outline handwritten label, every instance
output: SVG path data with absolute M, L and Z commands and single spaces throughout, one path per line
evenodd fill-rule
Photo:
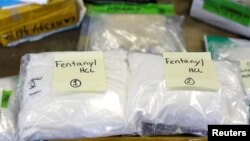
M 240 62 L 241 70 L 241 74 L 242 80 L 244 84 L 244 85 L 246 88 L 250 88 L 250 60 L 241 60 Z
M 41 82 L 43 78 L 44 77 L 40 76 L 38 77 L 34 77 L 28 81 L 30 82 L 28 83 L 30 87 L 29 88 L 30 93 L 29 94 L 30 96 L 35 95 L 41 92 L 42 90 L 37 88 L 40 81 Z
M 245 26 L 249 26 L 250 24 L 250 7 L 245 6 L 238 3 L 227 0 L 205 0 L 203 7 L 206 10 L 213 13 L 226 18 L 233 21 Z
M 54 68 L 55 68 L 54 73 L 54 88 L 55 90 L 64 91 L 76 91 L 97 92 L 102 92 L 106 90 L 106 86 L 105 73 L 104 66 L 103 53 L 98 51 L 96 52 L 85 52 L 67 53 L 57 54 L 55 57 Z
M 3 44 L 11 42 L 19 39 L 22 38 L 38 34 L 46 32 L 60 28 L 71 25 L 77 22 L 77 20 L 76 16 L 66 15 L 68 16 L 64 16 L 61 18 L 48 19 L 41 21 L 39 22 L 41 23 L 35 22 L 37 23 L 26 24 L 22 26 L 18 26 L 17 28 L 13 28 L 3 33 L 1 33 L 1 37 L 3 41 Z
M 164 53 L 164 59 L 166 71 L 166 78 L 167 82 L 166 83 L 168 88 L 174 90 L 184 90 L 189 89 L 187 90 L 217 91 L 219 88 L 219 84 L 211 57 L 210 53 Z

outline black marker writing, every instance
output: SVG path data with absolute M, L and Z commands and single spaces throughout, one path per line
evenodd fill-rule
M 70 83 L 71 87 L 76 88 L 80 87 L 82 84 L 82 82 L 78 79 L 73 79 L 73 81 L 72 79 Z
M 75 23 L 77 18 L 74 16 L 70 16 L 72 17 L 62 18 L 55 21 L 49 22 L 43 22 L 32 25 L 26 25 L 13 29 L 10 30 L 6 32 L 1 35 L 6 42 L 9 42 L 14 41 L 21 38 L 29 36 L 34 35 L 41 33 L 50 31 L 55 29 L 62 28 L 62 27 L 70 25 Z
M 55 66 L 56 68 L 60 68 L 64 69 L 67 68 L 78 67 L 81 74 L 82 73 L 93 73 L 95 72 L 93 68 L 95 66 L 97 66 L 97 61 L 98 60 L 94 59 L 91 61 L 66 61 L 68 62 L 62 61 L 55 61 Z
M 56 68 L 57 67 L 65 68 L 72 67 L 80 67 L 87 66 L 92 67 L 97 65 L 97 62 L 95 58 L 93 61 L 81 61 L 83 62 L 77 61 L 67 62 L 59 61 L 55 61 Z
M 197 60 L 185 59 L 181 58 L 177 59 L 165 58 L 166 65 L 167 64 L 194 64 L 194 66 L 199 66 L 199 64 L 202 68 L 204 65 L 204 60 L 203 59 Z
M 244 78 L 250 78 L 250 62 L 246 62 L 246 68 L 245 69 L 241 69 L 241 77 Z
M 80 68 L 80 73 L 92 73 L 96 72 L 91 69 L 93 68 L 88 69 L 90 68 Z
M 189 68 L 189 73 L 203 73 L 203 71 L 202 71 L 198 68 Z
M 195 82 L 193 78 L 189 77 L 190 78 L 185 79 L 184 83 L 188 85 L 195 85 Z
M 40 90 L 41 91 L 32 92 L 34 93 L 28 94 L 31 96 L 36 94 L 42 91 Z
M 35 77 L 37 78 L 32 78 L 29 83 L 30 87 L 30 89 L 32 89 L 36 87 L 36 81 L 42 80 L 42 77 Z
M 37 77 L 33 78 L 29 81 L 30 89 L 30 90 L 34 91 L 29 94 L 31 96 L 37 94 L 41 92 L 41 90 L 37 90 L 35 89 L 37 86 L 37 81 L 41 81 L 43 79 L 42 75 L 41 77 Z

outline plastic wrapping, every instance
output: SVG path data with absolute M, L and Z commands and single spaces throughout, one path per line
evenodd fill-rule
M 241 60 L 250 60 L 250 55 L 249 57 L 250 51 L 250 47 L 249 49 L 250 43 L 250 41 L 246 40 L 237 39 L 233 38 L 222 37 L 214 36 L 205 36 L 205 38 L 206 50 L 211 52 L 213 59 L 218 60 L 226 60 L 228 61 L 240 63 Z M 250 107 L 250 88 L 245 87 L 245 89 L 247 93 L 248 100 L 248 104 Z M 241 73 L 244 74 L 244 73 L 245 72 Z
M 207 51 L 211 52 L 212 58 L 216 60 L 220 60 L 224 59 L 238 61 L 242 59 L 250 59 L 249 55 L 248 54 L 250 50 L 249 45 L 250 47 L 250 41 L 248 40 L 239 39 L 233 38 L 224 37 L 220 36 L 206 35 L 204 38 L 206 50 Z M 223 53 L 224 52 L 226 53 Z
M 224 8 L 226 7 L 220 6 L 223 8 L 218 8 L 218 11 L 216 12 L 224 12 L 224 9 L 227 9 L 228 11 L 224 13 L 224 16 L 219 15 L 209 11 L 205 10 L 204 7 L 205 0 L 193 0 L 193 4 L 192 5 L 190 14 L 191 16 L 196 18 L 205 22 L 216 26 L 227 30 L 244 36 L 249 37 L 250 37 L 250 24 L 246 25 L 243 25 L 238 22 L 232 20 L 224 17 L 227 16 L 233 16 L 231 17 L 238 20 L 241 19 L 243 17 L 248 17 L 248 21 L 250 21 L 249 13 L 246 12 L 245 15 L 234 9 L 228 7 Z M 242 7 L 244 8 L 237 8 L 241 10 L 246 9 L 246 8 Z M 235 0 L 234 1 L 235 2 L 235 1 L 239 2 L 240 0 Z M 234 0 L 229 0 L 228 1 L 228 2 L 232 1 Z M 240 1 L 243 2 L 244 2 L 244 0 L 242 0 Z M 223 5 L 225 6 L 227 4 Z M 248 8 L 249 10 L 250 8 L 250 7 Z M 237 6 L 232 6 L 235 7 Z
M 157 53 L 158 54 L 165 52 L 172 51 L 185 51 L 184 42 L 182 34 L 181 25 L 183 17 L 169 17 L 162 15 L 152 15 L 130 14 L 94 14 L 91 19 L 87 39 L 88 37 L 88 41 L 86 45 L 79 45 L 78 49 L 81 50 L 118 50 L 123 49 L 123 50 L 143 52 Z
M 16 85 L 18 80 L 18 77 L 16 76 L 10 76 L 8 77 L 0 78 L 0 88 L 2 88 L 6 90 L 15 90 L 16 89 Z
M 73 92 L 59 91 L 54 91 L 52 86 L 53 84 L 53 80 L 54 58 L 57 53 L 30 54 L 23 57 L 20 76 L 19 89 L 19 94 L 21 97 L 21 106 L 19 116 L 19 135 L 21 141 L 25 141 L 57 139 L 74 139 L 88 137 L 95 137 L 119 135 L 123 133 L 125 117 L 124 111 L 127 93 L 128 73 L 128 67 L 126 61 L 127 57 L 127 53 L 123 52 L 112 51 L 104 53 L 104 60 L 106 76 L 106 82 L 107 88 L 106 92 L 102 93 Z M 36 82 L 36 89 L 39 93 L 30 95 L 30 81 L 35 79 L 38 78 Z M 62 52 L 63 54 L 67 54 L 67 52 Z
M 245 94 L 242 88 L 242 85 L 239 79 L 239 72 L 237 64 L 226 62 L 215 61 L 214 64 L 215 68 L 221 87 L 218 91 L 214 92 L 206 91 L 184 90 L 168 90 L 166 86 L 167 81 L 165 79 L 164 58 L 159 56 L 146 54 L 135 53 L 130 55 L 129 60 L 132 81 L 130 85 L 131 87 L 129 92 L 127 108 L 128 122 L 128 130 L 138 132 L 143 135 L 167 135 L 185 133 L 189 133 L 199 135 L 207 135 L 207 124 L 248 124 L 248 114 L 245 102 Z
M 16 131 L 16 125 L 18 109 L 18 99 L 15 93 L 15 91 L 17 83 L 17 77 L 15 76 L 10 77 L 0 78 L 0 86 L 1 100 L 0 119 L 0 140 L 3 141 L 15 141 L 17 140 Z M 5 93 L 10 96 L 8 101 L 6 107 L 3 107 L 3 97 L 4 93 Z
M 206 50 L 207 51 L 211 52 L 212 58 L 213 59 L 217 60 L 219 59 L 228 58 L 228 60 L 234 60 L 245 59 L 249 59 L 248 54 L 247 54 L 249 51 L 248 47 L 250 46 L 250 41 L 241 39 L 231 38 L 226 37 L 209 35 L 205 35 L 204 38 L 204 39 Z M 228 50 L 229 51 L 235 50 L 235 52 L 232 52 L 229 54 L 222 55 L 220 52 L 223 52 Z M 240 50 L 242 50 L 243 51 L 239 53 Z M 230 55 L 231 54 L 233 55 Z M 236 55 L 237 54 L 239 55 Z M 236 59 L 233 59 L 234 58 Z
M 250 55 L 249 57 L 250 52 L 250 48 L 248 47 L 238 47 L 236 48 L 218 48 L 216 51 L 216 53 L 218 57 L 217 59 L 220 60 L 226 60 L 234 62 L 240 62 L 242 60 L 250 60 Z M 249 106 L 250 104 L 250 88 L 247 88 L 245 89 L 248 95 L 248 96 Z

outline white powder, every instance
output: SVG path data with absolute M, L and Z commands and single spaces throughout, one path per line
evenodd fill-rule
M 22 93 L 21 92 L 22 97 L 21 108 L 19 116 L 20 139 L 24 141 L 46 139 L 65 139 L 89 137 L 95 137 L 119 135 L 122 134 L 125 119 L 124 112 L 127 91 L 128 73 L 128 69 L 126 61 L 127 53 L 123 52 L 117 52 L 108 52 L 104 53 L 104 58 L 106 75 L 107 91 L 104 93 L 70 92 L 59 92 L 53 91 L 53 80 L 54 58 L 57 53 L 32 54 L 24 57 L 23 61 L 21 77 L 24 81 Z M 30 80 L 34 78 L 41 79 L 36 81 L 36 87 L 34 90 L 39 92 L 33 95 L 30 95 Z
M 250 52 L 250 48 L 247 46 L 244 47 L 238 46 L 234 48 L 220 48 L 218 44 L 217 48 L 214 48 L 214 53 L 215 53 L 217 57 L 216 59 L 221 60 L 226 60 L 234 62 L 236 62 L 240 63 L 241 60 L 250 60 L 250 55 L 249 57 Z M 250 105 L 250 88 L 245 87 L 246 93 L 247 91 L 247 97 L 249 107 Z M 250 106 L 249 108 L 249 113 L 250 111 Z M 244 74 L 246 73 L 241 73 Z
M 248 119 L 247 109 L 244 102 L 245 94 L 242 90 L 242 86 L 239 80 L 239 73 L 237 65 L 227 62 L 214 62 L 214 64 L 221 87 L 218 92 L 214 92 L 183 90 L 178 90 L 174 91 L 168 90 L 166 86 L 167 80 L 165 80 L 165 75 L 164 60 L 161 56 L 135 53 L 129 56 L 129 61 L 131 72 L 132 83 L 130 84 L 131 88 L 129 93 L 127 110 L 128 120 L 128 130 L 140 133 L 146 135 L 153 135 L 183 133 L 192 133 L 202 135 L 206 134 L 208 124 L 248 124 Z M 145 129 L 146 124 L 145 123 L 152 124 L 149 129 Z
M 181 29 L 182 17 L 168 17 L 160 15 L 121 14 L 110 14 L 112 15 L 105 14 L 100 15 L 92 17 L 89 30 L 89 45 L 88 43 L 89 50 L 121 50 L 121 49 L 130 51 L 147 52 L 153 53 L 160 54 L 164 52 L 175 51 L 185 51 L 183 36 Z

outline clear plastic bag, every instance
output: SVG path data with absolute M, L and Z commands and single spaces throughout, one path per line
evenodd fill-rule
M 10 76 L 8 77 L 0 78 L 0 88 L 2 88 L 6 90 L 15 90 L 16 88 L 17 83 L 18 79 L 18 76 Z
M 214 64 L 221 87 L 218 92 L 187 90 L 168 90 L 166 86 L 164 60 L 161 56 L 136 53 L 130 55 L 129 60 L 132 81 L 130 85 L 131 87 L 128 98 L 127 110 L 128 120 L 127 125 L 129 130 L 148 136 L 149 135 L 168 135 L 186 133 L 201 135 L 207 135 L 207 124 L 248 124 L 248 116 L 247 107 L 245 103 L 245 94 L 242 88 L 242 85 L 239 79 L 239 72 L 237 64 L 217 61 Z
M 53 83 L 54 56 L 60 53 L 53 53 L 31 54 L 27 55 L 22 58 L 22 62 L 19 85 L 19 94 L 21 97 L 21 106 L 19 116 L 19 135 L 21 141 L 25 141 L 57 139 L 74 139 L 88 137 L 97 137 L 119 135 L 123 133 L 125 117 L 124 114 L 127 92 L 128 74 L 128 67 L 126 62 L 127 56 L 127 52 L 114 51 L 104 52 L 104 58 L 107 90 L 103 93 L 98 93 L 53 91 L 52 85 Z M 36 86 L 36 90 L 40 92 L 30 96 L 30 86 L 29 81 L 37 77 Z M 69 52 L 62 52 L 63 54 L 67 54 Z
M 225 37 L 221 36 L 206 35 L 205 34 L 204 39 L 206 50 L 207 51 L 211 52 L 212 58 L 212 59 L 216 60 L 220 60 L 225 59 L 232 61 L 238 61 L 244 59 L 250 59 L 249 54 L 248 56 L 250 49 L 249 50 L 250 42 L 250 41 L 241 39 Z
M 152 15 L 130 14 L 94 14 L 90 21 L 88 35 L 87 34 L 88 42 L 84 45 L 79 44 L 78 49 L 81 50 L 92 50 L 97 51 L 115 50 L 119 50 L 121 49 L 130 51 L 147 52 L 153 53 L 160 54 L 164 52 L 175 51 L 185 51 L 184 42 L 181 26 L 182 21 L 184 17 L 169 17 L 162 15 Z
M 16 124 L 17 126 L 16 120 L 17 122 L 17 117 L 19 106 L 18 98 L 15 91 L 17 83 L 17 77 L 15 76 L 10 77 L 0 78 L 0 89 L 1 97 L 1 101 L 3 102 L 2 98 L 3 98 L 4 93 L 9 93 L 6 95 L 10 95 L 9 100 L 6 101 L 8 101 L 6 107 L 3 107 L 2 103 L 1 102 L 0 111 L 0 140 L 3 141 L 17 141 L 16 131 L 17 127 Z
M 249 45 L 250 47 L 250 41 L 246 40 L 237 39 L 233 38 L 222 37 L 212 36 L 205 36 L 205 40 L 207 51 L 210 51 L 212 54 L 213 59 L 218 60 L 225 60 L 238 63 L 243 60 L 250 60 L 250 55 L 249 57 L 250 51 Z M 247 94 L 248 104 L 250 107 L 250 88 L 245 87 L 245 90 Z M 249 111 L 250 113 L 250 109 L 249 107 Z M 244 74 L 244 73 L 245 72 L 241 73 Z
M 249 57 L 250 52 L 250 48 L 248 47 L 238 47 L 234 48 L 217 48 L 214 50 L 216 53 L 218 58 L 216 59 L 221 60 L 235 61 L 246 60 L 246 59 L 250 60 L 250 55 Z

